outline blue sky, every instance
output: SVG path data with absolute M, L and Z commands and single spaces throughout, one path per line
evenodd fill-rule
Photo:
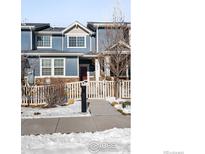
M 28 22 L 40 22 L 49 23 L 53 26 L 67 26 L 76 20 L 77 20 L 83 24 L 86 24 L 87 21 L 112 21 L 112 16 L 114 7 L 119 6 L 121 9 L 125 17 L 125 21 L 130 21 L 130 0 L 21 0 L 21 21 Z

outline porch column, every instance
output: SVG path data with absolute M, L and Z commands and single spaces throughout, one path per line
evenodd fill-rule
M 99 60 L 97 59 L 95 59 L 95 75 L 96 81 L 99 81 L 100 73 L 100 67 Z
M 126 65 L 126 78 L 129 79 L 129 67 L 130 66 Z
M 105 56 L 105 60 L 104 58 L 105 62 L 104 65 L 105 75 L 106 77 L 110 76 L 110 57 L 109 56 Z

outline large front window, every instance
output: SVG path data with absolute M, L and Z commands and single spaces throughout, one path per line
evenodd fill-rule
M 83 36 L 68 36 L 67 46 L 70 47 L 85 47 L 85 37 Z
M 41 36 L 37 36 L 37 47 L 51 47 L 51 36 L 47 35 L 43 35 Z
M 64 63 L 65 65 L 65 60 L 62 58 L 43 58 L 45 59 L 41 59 L 41 75 L 44 76 L 64 76 L 65 67 Z

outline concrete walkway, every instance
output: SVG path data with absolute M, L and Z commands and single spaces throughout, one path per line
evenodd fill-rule
M 92 116 L 98 116 L 107 115 L 105 116 L 110 115 L 121 115 L 121 113 L 120 113 L 115 109 L 117 108 L 112 107 L 109 102 L 107 102 L 104 100 L 97 99 L 95 100 L 89 100 L 90 104 L 89 109 L 90 107 L 90 112 Z
M 130 116 L 126 116 L 122 115 L 113 107 L 107 102 L 104 100 L 90 100 L 90 108 L 91 116 L 89 117 L 76 117 L 56 118 L 34 119 L 22 119 L 21 122 L 21 130 L 22 135 L 26 135 L 35 134 L 33 135 L 42 134 L 62 133 L 83 132 L 89 132 L 102 131 L 108 129 L 115 128 L 113 127 L 120 128 L 130 128 Z

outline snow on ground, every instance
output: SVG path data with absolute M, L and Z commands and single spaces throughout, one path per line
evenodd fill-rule
M 22 111 L 21 118 L 24 119 L 41 118 L 47 118 L 64 117 L 72 117 L 87 116 L 91 116 L 89 112 L 89 111 L 86 113 L 82 113 L 81 110 L 81 101 L 76 101 L 74 102 L 76 103 L 65 106 L 58 106 L 54 108 L 49 108 L 31 107 L 21 107 L 21 113 Z M 34 115 L 34 113 L 38 113 L 38 112 L 42 114 L 36 115 Z
M 95 153 L 112 154 L 129 154 L 130 148 L 130 128 L 118 129 L 120 128 L 114 128 L 109 130 L 98 132 L 90 133 L 92 132 L 80 133 L 62 134 L 58 133 L 34 136 L 35 135 L 26 136 L 22 136 L 21 139 L 21 146 L 22 154 L 90 154 Z
M 124 113 L 129 114 L 131 113 L 131 107 L 132 106 L 128 105 L 124 108 L 122 106 L 122 102 L 130 101 L 130 99 L 119 99 L 121 98 L 116 99 L 115 97 L 107 97 L 106 100 L 107 101 L 112 104 L 114 102 L 118 103 L 114 105 L 115 108 L 123 111 Z
M 125 99 L 117 98 L 117 99 L 114 97 L 107 97 L 106 100 L 107 101 L 111 103 L 114 102 L 120 103 L 121 102 L 130 101 L 130 99 Z

